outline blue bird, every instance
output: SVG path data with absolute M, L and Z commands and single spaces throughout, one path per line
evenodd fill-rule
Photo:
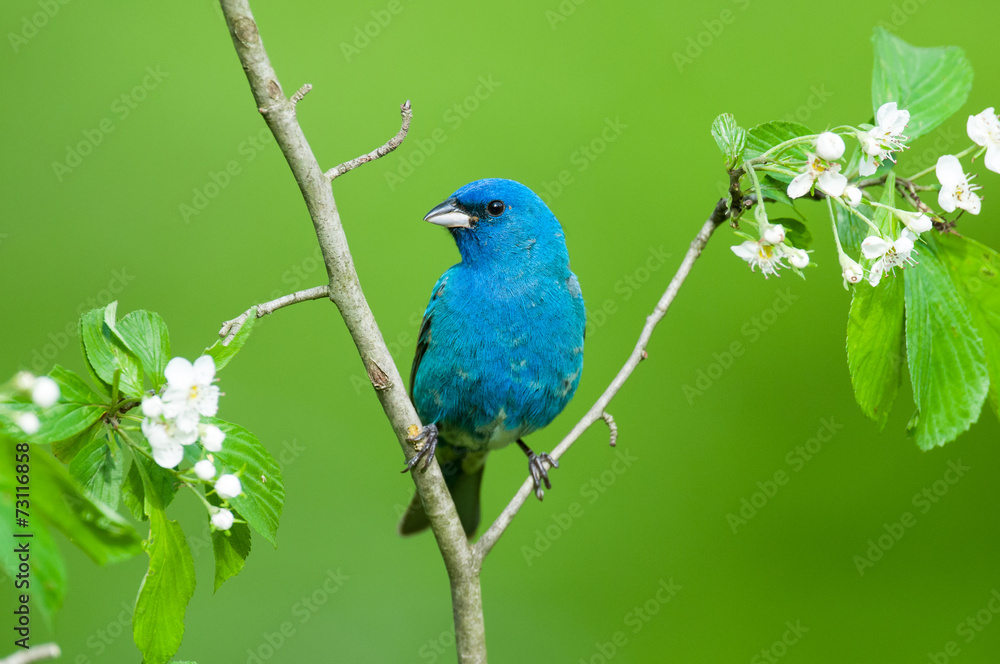
M 410 440 L 424 445 L 403 472 L 417 468 L 422 458 L 428 466 L 433 454 L 438 460 L 466 533 L 472 535 L 480 520 L 480 488 L 487 453 L 516 442 L 527 455 L 537 498 L 543 499 L 542 483 L 551 488 L 544 461 L 558 467 L 548 454 L 535 455 L 522 438 L 547 425 L 563 410 L 576 391 L 582 371 L 586 313 L 579 282 L 571 271 L 562 227 L 544 202 L 527 187 L 510 179 L 484 179 L 465 185 L 423 218 L 449 229 L 461 254 L 461 262 L 447 270 L 435 285 L 421 325 L 410 380 L 410 395 L 425 428 Z M 419 498 L 415 495 L 399 527 L 402 535 L 418 532 L 430 525 Z

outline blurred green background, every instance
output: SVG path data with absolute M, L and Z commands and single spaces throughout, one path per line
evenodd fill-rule
M 903 433 L 914 403 L 902 392 L 885 433 L 863 418 L 853 401 L 843 348 L 848 306 L 824 209 L 804 203 L 815 224 L 817 270 L 765 281 L 729 252 L 733 233 L 722 227 L 652 341 L 649 357 L 611 407 L 621 429 L 618 452 L 608 448 L 606 429 L 594 426 L 565 459 L 543 504 L 529 502 L 488 561 L 482 577 L 489 649 L 495 662 L 712 662 L 733 661 L 846 662 L 998 661 L 1000 627 L 988 605 L 1000 584 L 997 476 L 1000 428 L 992 413 L 948 447 L 923 454 Z M 396 153 L 337 180 L 334 189 L 365 291 L 406 376 L 417 326 L 434 281 L 458 256 L 448 233 L 419 221 L 425 212 L 470 179 L 512 177 L 542 193 L 562 223 L 591 314 L 584 376 L 575 400 L 560 418 L 528 441 L 538 451 L 552 448 L 613 377 L 692 238 L 718 198 L 725 175 L 708 127 L 719 112 L 732 111 L 743 126 L 784 117 L 822 128 L 870 119 L 871 28 L 880 23 L 918 46 L 960 44 L 977 71 L 972 97 L 958 117 L 917 144 L 904 158 L 919 168 L 966 145 L 965 116 L 1000 102 L 995 32 L 1000 10 L 996 2 L 903 1 L 642 3 L 282 2 L 253 2 L 262 35 L 288 95 L 306 81 L 315 87 L 298 112 L 313 149 L 327 168 L 372 149 L 398 130 L 398 104 L 413 99 L 411 135 Z M 83 371 L 74 325 L 80 311 L 117 297 L 120 313 L 143 307 L 161 312 L 172 330 L 174 353 L 192 358 L 212 342 L 221 323 L 256 302 L 324 281 L 313 231 L 295 183 L 254 105 L 218 8 L 206 0 L 184 3 L 6 0 L 0 7 L 2 75 L 0 272 L 3 288 L 0 368 L 45 370 L 53 361 Z M 315 301 L 265 319 L 241 357 L 223 373 L 220 416 L 253 429 L 283 464 L 288 496 L 276 551 L 260 538 L 244 572 L 212 596 L 212 562 L 198 503 L 184 495 L 171 509 L 195 545 L 199 581 L 178 658 L 209 662 L 281 661 L 410 662 L 454 661 L 446 574 L 431 536 L 399 539 L 396 518 L 413 491 L 398 449 L 334 306 Z M 101 570 L 68 545 L 69 597 L 51 634 L 36 621 L 35 642 L 54 637 L 74 663 L 137 661 L 127 620 L 147 560 Z M 507 450 L 492 456 L 484 485 L 485 520 L 497 514 L 527 474 L 523 454 Z M 964 233 L 997 247 L 1000 177 L 977 165 L 986 198 L 983 215 L 961 220 Z M 863 576 L 854 561 L 906 511 L 917 521 Z M 789 478 L 735 534 L 727 520 L 780 470 Z M 835 434 L 807 459 L 795 452 L 832 421 Z M 713 376 L 700 396 L 685 392 L 700 373 Z M 969 467 L 952 485 L 949 463 Z M 953 640 L 960 654 L 934 658 Z M 740 357 L 724 357 L 735 341 L 746 350 Z M 3 615 L 12 594 L 3 584 Z

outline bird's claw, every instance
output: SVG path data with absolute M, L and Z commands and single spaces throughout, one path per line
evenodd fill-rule
M 408 461 L 405 468 L 400 472 L 405 473 L 411 471 L 424 459 L 424 470 L 429 467 L 435 453 L 438 437 L 438 429 L 434 423 L 425 426 L 416 434 L 407 437 L 407 441 L 414 444 L 417 454 Z M 416 444 L 423 442 L 422 446 L 418 448 Z
M 541 486 L 543 482 L 547 490 L 552 488 L 545 465 L 547 462 L 551 468 L 559 468 L 558 462 L 547 453 L 537 454 L 532 453 L 528 455 L 529 461 L 529 470 L 534 484 L 535 494 L 539 501 L 543 500 L 544 492 Z

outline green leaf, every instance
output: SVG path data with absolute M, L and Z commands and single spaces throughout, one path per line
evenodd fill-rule
M 792 246 L 803 249 L 807 249 L 811 247 L 813 239 L 812 235 L 807 226 L 801 221 L 791 218 L 778 218 L 769 220 L 773 224 L 780 224 L 786 230 L 786 239 Z
M 711 133 L 723 155 L 727 170 L 737 167 L 741 162 L 741 158 L 746 142 L 747 134 L 746 130 L 738 126 L 733 116 L 727 112 L 718 116 L 712 124 Z
M 973 324 L 969 313 L 948 273 L 948 269 L 936 254 L 932 243 L 919 252 L 919 265 L 905 271 L 906 329 L 907 353 L 915 401 L 920 414 L 916 427 L 917 444 L 924 450 L 949 442 L 968 429 L 978 418 L 989 388 L 983 343 Z
M 211 535 L 215 559 L 215 569 L 214 590 L 217 591 L 225 581 L 239 573 L 242 569 L 251 549 L 251 536 L 249 526 L 245 523 L 234 523 L 228 532 L 214 530 Z
M 745 160 L 753 159 L 760 156 L 768 150 L 786 141 L 799 137 L 814 134 L 809 128 L 797 123 L 781 121 L 760 124 L 749 130 L 743 154 Z M 796 159 L 807 160 L 807 144 L 798 144 L 780 153 Z M 780 179 L 785 176 L 775 176 Z
M 58 403 L 48 409 L 38 409 L 31 404 L 15 403 L 8 403 L 8 409 L 15 412 L 34 412 L 39 418 L 41 425 L 39 431 L 31 436 L 15 431 L 12 437 L 38 444 L 58 443 L 74 437 L 87 429 L 101 418 L 105 412 L 105 406 L 84 406 L 74 403 Z
M 849 315 L 847 335 L 847 350 L 850 373 L 856 399 L 864 414 L 878 423 L 880 430 L 884 428 L 901 381 L 902 369 L 906 357 L 904 349 L 904 289 L 902 281 L 897 278 L 884 279 L 874 288 L 864 281 L 855 287 Z
M 141 512 L 148 516 L 153 508 L 165 509 L 174 499 L 178 486 L 175 476 L 170 470 L 163 468 L 141 453 L 134 453 L 132 466 L 141 480 L 138 490 L 133 484 L 129 485 L 130 490 L 136 498 L 142 501 L 143 508 Z M 134 509 L 130 505 L 130 510 Z
M 965 104 L 972 85 L 973 75 L 972 68 L 962 49 L 955 47 L 920 48 L 912 46 L 879 26 L 873 35 L 874 51 L 874 64 L 872 88 L 873 107 L 876 112 L 885 102 L 897 102 L 898 108 L 910 111 L 910 120 L 905 133 L 911 140 L 928 133 L 954 114 Z
M 121 449 L 114 453 L 106 437 L 100 436 L 95 438 L 82 448 L 73 460 L 69 467 L 70 474 L 78 481 L 88 495 L 115 510 L 117 509 L 121 493 L 124 466 Z
M 29 595 L 34 606 L 43 616 L 50 626 L 54 614 L 62 607 L 67 585 L 67 576 L 64 562 L 55 542 L 46 528 L 32 518 L 30 529 L 15 528 L 15 493 L 4 488 L 0 493 L 0 565 L 12 580 L 3 582 L 10 587 L 13 598 L 22 593 Z M 20 561 L 15 548 L 27 543 L 30 553 L 30 588 L 15 590 L 13 580 L 19 572 Z M 0 445 L 4 452 L 13 456 L 13 446 Z M 33 536 L 29 538 L 14 536 L 30 532 Z
M 280 469 L 275 459 L 252 433 L 237 425 L 212 418 L 204 418 L 220 427 L 226 434 L 222 450 L 213 455 L 224 464 L 228 472 L 242 471 L 240 478 L 243 491 L 242 495 L 230 501 L 249 524 L 274 545 L 284 498 L 283 482 Z
M 151 379 L 154 389 L 159 389 L 164 383 L 164 370 L 170 358 L 170 350 L 168 329 L 158 313 L 140 310 L 129 313 L 121 319 L 113 329 L 122 343 L 140 360 L 142 368 Z
M 864 239 L 871 233 L 871 229 L 860 219 L 840 205 L 834 205 L 838 235 L 844 251 L 856 261 L 861 261 L 861 245 Z M 856 209 L 862 214 L 871 219 L 874 213 L 872 208 L 865 203 L 861 203 Z
M 48 375 L 60 385 L 60 401 L 85 405 L 101 405 L 108 403 L 108 397 L 97 393 L 80 377 L 75 373 L 59 365 L 55 365 Z
M 257 308 L 253 307 L 250 311 L 247 319 L 234 337 L 228 345 L 223 345 L 222 340 L 217 341 L 210 347 L 206 349 L 204 353 L 213 357 L 217 371 L 226 366 L 229 362 L 242 348 L 249 338 L 257 319 Z
M 787 183 L 776 179 L 769 173 L 763 173 L 759 180 L 761 187 L 762 194 L 767 198 L 769 198 L 776 202 L 781 203 L 790 207 L 794 207 L 794 202 L 787 194 Z
M 56 458 L 65 464 L 71 463 L 78 453 L 90 442 L 103 426 L 103 423 L 99 422 L 75 436 L 64 440 L 53 443 L 51 449 Z
M 142 484 L 142 480 L 137 466 L 134 462 L 130 464 L 128 473 L 126 474 L 122 484 L 122 493 L 121 497 L 123 502 L 135 519 L 145 522 L 148 518 L 145 512 L 145 492 Z
M 32 517 L 41 519 L 50 526 L 60 531 L 75 545 L 97 563 L 102 565 L 128 559 L 140 552 L 138 536 L 130 525 L 120 516 L 102 504 L 96 502 L 84 493 L 61 464 L 51 455 L 39 448 L 33 448 L 31 454 L 32 471 L 31 476 L 32 488 L 31 497 Z M 12 455 L 4 454 L 0 461 L 0 477 L 13 476 Z
M 110 391 L 114 382 L 115 371 L 121 370 L 120 389 L 123 393 L 136 398 L 141 398 L 143 391 L 142 377 L 138 359 L 128 351 L 114 335 L 106 321 L 110 318 L 113 322 L 114 312 L 118 303 L 114 302 L 103 309 L 94 309 L 82 315 L 80 323 L 80 333 L 89 367 L 101 383 Z
M 970 311 L 973 323 L 982 338 L 991 386 L 989 397 L 991 405 L 998 418 L 1000 418 L 1000 333 L 1000 253 L 972 239 L 952 234 L 941 234 L 938 239 L 938 245 L 956 287 Z
M 183 638 L 185 609 L 195 590 L 195 573 L 192 555 L 181 527 L 176 521 L 168 520 L 161 509 L 153 509 L 150 515 L 150 535 L 145 547 L 150 559 L 149 569 L 141 585 L 133 617 L 133 638 L 143 655 L 145 664 L 165 664 L 177 651 Z

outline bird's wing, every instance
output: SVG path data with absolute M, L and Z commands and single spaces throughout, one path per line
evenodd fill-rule
M 416 376 L 421 362 L 430 342 L 431 326 L 435 306 L 444 292 L 450 275 L 455 268 L 453 267 L 444 273 L 435 284 L 430 301 L 425 311 L 418 334 L 418 338 L 409 381 L 409 393 L 412 400 Z

